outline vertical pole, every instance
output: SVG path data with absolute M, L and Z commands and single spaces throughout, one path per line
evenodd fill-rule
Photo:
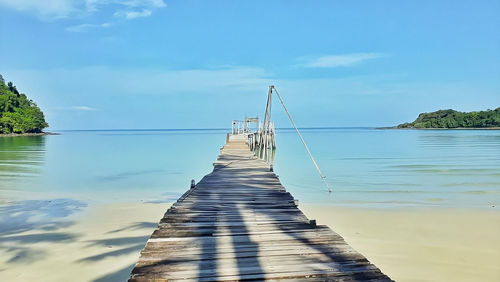
M 268 96 L 267 101 L 265 114 L 263 123 L 263 127 L 262 130 L 264 135 L 262 139 L 264 149 L 268 150 L 267 149 L 269 145 L 269 141 L 270 125 L 272 98 L 272 91 L 274 86 L 269 86 Z

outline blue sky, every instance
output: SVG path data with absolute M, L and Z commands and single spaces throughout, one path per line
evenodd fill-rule
M 0 54 L 0 73 L 39 104 L 53 129 L 184 128 L 213 128 L 228 127 L 232 119 L 242 118 L 246 114 L 263 116 L 268 85 L 274 84 L 283 96 L 298 126 L 386 126 L 413 120 L 419 113 L 449 108 L 465 111 L 492 109 L 500 105 L 500 1 L 260 1 L 78 0 L 0 0 Z M 273 114 L 277 127 L 290 127 L 286 117 L 275 99 Z

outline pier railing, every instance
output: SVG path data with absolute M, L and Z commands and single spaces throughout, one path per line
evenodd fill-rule
M 271 119 L 272 94 L 275 93 L 290 121 L 304 147 L 326 187 L 329 193 L 331 189 L 326 179 L 326 177 L 322 172 L 318 164 L 313 156 L 287 108 L 280 94 L 273 84 L 269 87 L 265 114 L 263 123 L 259 123 L 258 118 L 247 118 L 243 121 L 233 121 L 232 132 L 233 135 L 246 134 L 250 148 L 260 158 L 266 161 L 272 167 L 272 163 L 274 159 L 276 147 L 275 129 L 274 124 Z M 252 131 L 250 125 L 251 123 L 256 123 L 258 127 L 257 131 Z

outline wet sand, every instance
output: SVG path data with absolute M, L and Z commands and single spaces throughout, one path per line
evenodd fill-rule
M 302 205 L 302 209 L 310 219 L 317 219 L 318 224 L 326 224 L 342 236 L 353 247 L 364 255 L 384 272 L 396 281 L 500 281 L 500 210 L 470 210 L 448 209 L 369 209 L 357 208 L 325 207 L 309 205 Z
M 414 210 L 346 208 L 301 204 L 300 208 L 312 219 L 316 219 L 319 224 L 327 224 L 350 244 L 396 281 L 498 281 L 500 276 L 500 212 L 483 210 L 458 210 L 446 209 Z M 92 205 L 54 225 L 30 226 L 29 230 L 6 235 L 0 237 L 0 281 L 126 281 L 145 243 L 170 204 L 132 203 L 113 203 Z

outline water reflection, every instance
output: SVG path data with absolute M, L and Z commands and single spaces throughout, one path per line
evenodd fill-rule
M 13 180 L 18 181 L 24 178 L 28 178 L 39 175 L 45 162 L 45 136 L 19 136 L 17 137 L 4 137 L 0 138 L 0 188 L 5 188 L 12 185 L 11 184 Z
M 266 162 L 267 164 L 272 165 L 274 161 L 276 154 L 276 149 L 269 148 L 265 149 L 267 148 L 256 147 L 253 151 L 254 151 L 255 155 Z

